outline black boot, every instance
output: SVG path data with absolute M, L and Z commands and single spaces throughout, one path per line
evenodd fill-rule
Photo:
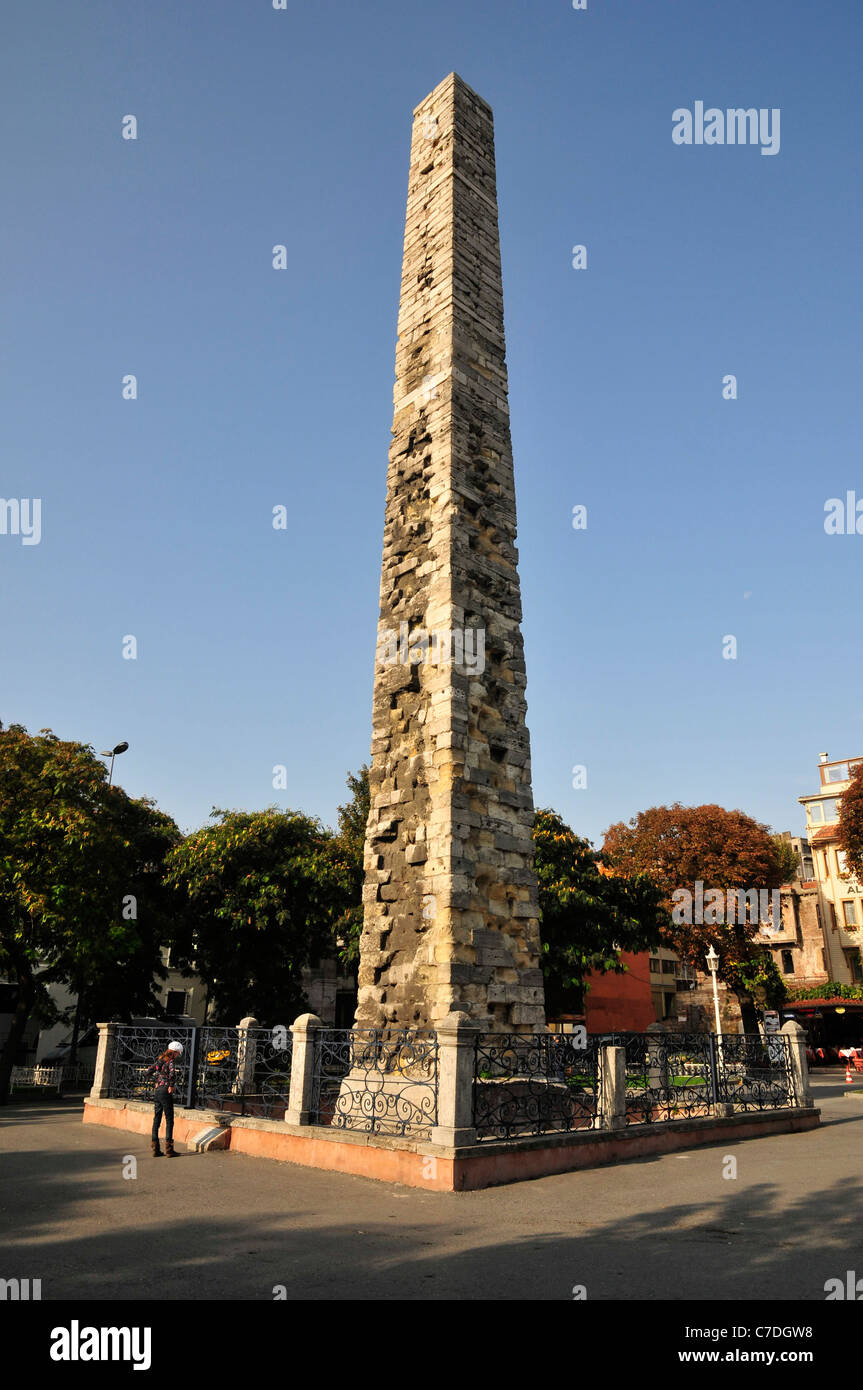
M 151 1141 L 152 1156 L 156 1157 L 163 1156 L 159 1143 L 158 1137 L 157 1139 Z

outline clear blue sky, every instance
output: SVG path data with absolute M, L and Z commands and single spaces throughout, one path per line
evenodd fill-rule
M 0 496 L 42 498 L 42 543 L 0 535 L 0 718 L 103 747 L 128 739 L 116 776 L 132 795 L 150 794 L 187 829 L 203 823 L 212 807 L 293 806 L 334 823 L 346 773 L 367 758 L 403 223 L 412 108 L 453 68 L 494 106 L 535 799 L 597 842 L 608 823 L 675 799 L 738 807 L 779 828 L 801 828 L 797 796 L 815 788 L 817 753 L 863 754 L 863 677 L 859 633 L 863 536 L 826 536 L 824 501 L 863 488 L 861 457 L 861 86 L 863 14 L 859 0 L 592 0 L 582 14 L 567 0 L 380 0 L 370 3 L 234 0 L 128 3 L 9 0 L 1 23 L 4 193 Z M 695 103 L 781 109 L 781 150 L 673 145 L 671 111 Z M 137 374 L 139 400 L 120 399 L 124 374 Z M 589 506 L 588 531 L 572 531 L 574 504 Z M 571 269 L 573 244 L 588 245 L 588 270 Z M 271 269 L 273 244 L 288 246 L 289 269 Z M 724 374 L 738 375 L 739 400 L 722 400 Z M 288 530 L 272 530 L 272 506 L 288 506 Z M 272 790 L 272 765 L 287 765 L 287 791 Z M 588 789 L 571 789 L 573 764 L 587 765 Z M 137 116 L 139 140 L 121 139 L 121 119 Z M 723 635 L 738 637 L 738 660 L 722 660 Z M 123 635 L 137 636 L 138 660 L 122 660 Z

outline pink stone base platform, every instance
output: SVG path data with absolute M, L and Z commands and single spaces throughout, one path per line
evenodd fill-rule
M 279 1121 L 240 1117 L 222 1112 L 175 1108 L 174 1139 L 180 1143 L 191 1143 L 195 1135 L 209 1126 L 225 1127 L 229 1151 L 430 1190 L 466 1191 L 707 1145 L 730 1144 L 771 1135 L 811 1130 L 820 1124 L 820 1112 L 815 1108 L 668 1121 L 616 1131 L 586 1131 L 482 1143 L 457 1149 L 434 1146 L 429 1143 L 315 1126 L 291 1126 Z M 140 1102 L 89 1098 L 85 1103 L 83 1123 L 99 1124 L 149 1137 L 153 1106 Z

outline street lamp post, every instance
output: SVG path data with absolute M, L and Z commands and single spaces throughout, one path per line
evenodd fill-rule
M 717 982 L 717 976 L 719 957 L 712 944 L 706 958 L 707 965 L 712 981 L 716 1037 L 716 1042 L 714 1055 L 715 1059 L 713 1070 L 713 1085 L 714 1101 L 718 1104 L 720 1097 L 720 1076 L 724 1076 L 724 1062 Z
M 109 777 L 109 788 L 112 786 L 114 758 L 128 750 L 129 745 L 128 742 L 121 742 L 111 750 L 103 750 L 100 756 L 111 758 Z
M 707 966 L 711 976 L 715 1019 L 715 1028 L 717 1036 L 721 1036 L 721 1028 L 717 981 L 719 958 L 712 943 L 706 957 Z
M 75 1064 L 77 1057 L 77 1048 L 80 1029 L 81 1004 L 84 991 L 84 981 L 79 971 L 75 986 L 76 1000 L 72 1036 L 69 1059 L 70 1064 Z M 109 777 L 109 790 L 112 785 L 114 757 L 125 752 L 130 745 L 124 741 L 114 746 L 113 750 L 103 750 L 100 756 L 111 758 Z

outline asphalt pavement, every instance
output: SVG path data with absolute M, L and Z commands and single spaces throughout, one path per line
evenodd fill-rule
M 862 1176 L 863 1079 L 847 1089 L 838 1074 L 812 1081 L 824 1124 L 813 1132 L 768 1137 L 462 1194 L 436 1193 L 231 1153 L 195 1154 L 178 1145 L 180 1160 L 152 1159 L 146 1138 L 81 1122 L 81 1100 L 14 1101 L 0 1110 L 0 1278 L 41 1278 L 43 1300 L 97 1299 L 272 1300 L 279 1285 L 288 1299 L 571 1300 L 582 1285 L 589 1299 L 824 1300 L 825 1281 L 863 1270 Z

